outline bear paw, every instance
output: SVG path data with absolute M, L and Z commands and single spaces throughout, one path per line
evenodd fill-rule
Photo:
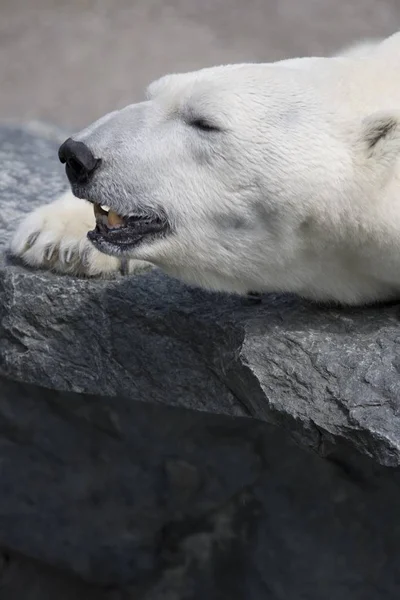
M 74 197 L 70 191 L 56 201 L 38 208 L 28 215 L 21 223 L 17 229 L 11 242 L 10 248 L 11 254 L 18 257 L 28 266 L 44 268 L 73 275 L 91 277 L 107 276 L 119 272 L 133 274 L 146 271 L 155 267 L 145 261 L 131 260 L 125 261 L 115 257 L 106 255 L 98 251 L 87 238 L 87 232 L 95 227 L 95 219 L 92 206 L 88 203 Z

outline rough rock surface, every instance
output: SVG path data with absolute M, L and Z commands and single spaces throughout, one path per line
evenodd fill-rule
M 247 304 L 240 299 L 191 289 L 157 272 L 105 281 L 87 281 L 26 269 L 7 257 L 7 243 L 18 218 L 35 206 L 56 196 L 66 186 L 62 168 L 57 164 L 56 149 L 63 134 L 39 125 L 33 128 L 0 127 L 0 380 L 0 542 L 4 558 L 0 571 L 1 600 L 38 600 L 71 598 L 105 600 L 265 600 L 380 600 L 400 598 L 400 526 L 398 506 L 400 498 L 400 314 L 398 305 L 350 310 L 315 306 L 291 297 L 265 296 L 261 305 Z

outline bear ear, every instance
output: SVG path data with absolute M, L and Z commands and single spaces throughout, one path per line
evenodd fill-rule
M 369 157 L 373 157 L 377 159 L 394 160 L 400 153 L 400 114 L 395 111 L 391 112 L 380 112 L 370 115 L 362 121 L 362 145 L 365 152 Z

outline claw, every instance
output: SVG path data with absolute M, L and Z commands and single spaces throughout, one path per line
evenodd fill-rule
M 35 232 L 31 234 L 30 234 L 27 239 L 25 244 L 26 248 L 26 249 L 30 249 L 34 244 L 39 236 L 40 232 Z
M 67 265 L 68 264 L 72 262 L 73 253 L 73 249 L 71 247 L 66 253 L 64 257 L 64 261 Z
M 55 250 L 55 246 L 49 246 L 47 247 L 46 248 L 44 254 L 45 259 L 48 261 L 50 261 L 53 256 Z
M 120 261 L 120 271 L 123 276 L 129 275 L 129 262 L 127 258 L 126 257 L 122 257 Z
M 91 247 L 90 249 L 86 249 L 82 252 L 81 257 L 81 262 L 84 267 L 89 267 L 90 265 L 90 255 Z

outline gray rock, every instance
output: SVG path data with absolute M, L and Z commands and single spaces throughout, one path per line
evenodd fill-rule
M 87 281 L 26 269 L 6 255 L 7 243 L 19 217 L 41 203 L 53 199 L 66 185 L 56 154 L 60 133 L 37 125 L 33 128 L 0 127 L 0 202 L 2 223 L 0 273 L 0 545 L 7 557 L 0 580 L 5 600 L 44 600 L 56 597 L 55 589 L 70 589 L 69 597 L 114 600 L 194 600 L 213 599 L 258 600 L 378 600 L 399 598 L 400 522 L 398 518 L 400 442 L 399 307 L 395 305 L 361 309 L 323 308 L 292 297 L 265 296 L 261 305 L 247 304 L 238 298 L 193 290 L 157 272 L 105 281 Z M 24 597 L 18 585 L 34 578 L 29 588 Z

